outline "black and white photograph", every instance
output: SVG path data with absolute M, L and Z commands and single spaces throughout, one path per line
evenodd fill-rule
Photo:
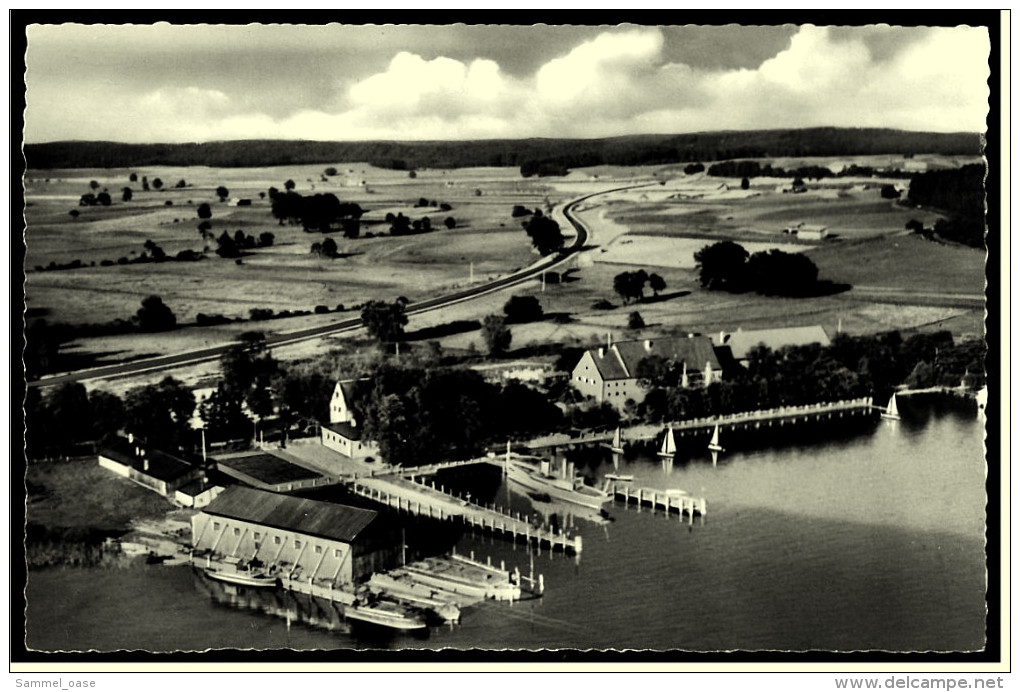
M 12 140 L 12 254 L 13 367 L 12 486 L 12 648 L 30 663 L 174 656 L 208 662 L 285 655 L 294 661 L 437 660 L 479 651 L 485 660 L 622 662 L 857 656 L 854 660 L 998 661 L 1003 581 L 1000 571 L 998 268 L 1000 258 L 998 12 L 779 15 L 687 17 L 681 10 L 579 25 L 505 12 L 494 21 L 373 14 L 371 23 L 330 16 L 155 14 L 145 20 L 112 12 L 36 13 L 21 18 L 23 114 Z

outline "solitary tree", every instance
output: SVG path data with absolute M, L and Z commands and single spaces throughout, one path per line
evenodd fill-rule
M 645 327 L 645 323 L 642 316 L 639 312 L 635 311 L 629 314 L 628 319 L 628 329 L 640 329 Z
M 163 183 L 161 179 L 159 178 L 154 178 L 151 183 L 153 188 L 157 190 L 159 190 L 163 187 Z
M 130 202 L 133 196 L 133 190 L 129 187 L 124 187 L 122 190 L 122 202 Z
M 151 332 L 164 331 L 172 329 L 176 326 L 176 318 L 171 309 L 163 303 L 162 299 L 155 294 L 142 300 L 141 306 L 136 314 L 139 327 L 142 331 Z
M 331 177 L 335 176 L 339 173 L 335 167 L 327 167 L 324 171 L 324 175 Z
M 750 182 L 748 178 L 744 177 L 741 181 L 741 189 L 744 190 L 748 190 L 750 186 Z
M 96 199 L 97 203 L 103 206 L 111 206 L 112 200 L 108 192 L 103 191 L 96 195 Z
M 212 216 L 211 206 L 207 203 L 203 203 L 198 206 L 196 211 L 198 218 L 203 219 L 210 219 Z
M 452 230 L 456 225 L 456 221 L 452 216 L 444 218 L 444 224 L 447 228 Z
M 362 321 L 370 335 L 383 343 L 393 342 L 402 339 L 407 321 L 404 303 L 398 300 L 393 303 L 387 303 L 383 301 L 373 300 L 364 305 L 361 315 Z
M 89 184 L 90 189 L 94 191 L 98 189 L 101 185 L 95 180 L 91 180 Z
M 525 229 L 537 251 L 544 256 L 562 249 L 565 241 L 558 223 L 549 217 L 536 214 L 530 221 L 524 224 Z
M 222 186 L 217 187 L 215 192 L 221 202 L 225 201 L 229 195 L 229 191 L 227 187 Z
M 328 237 L 323 240 L 322 245 L 321 254 L 326 257 L 331 258 L 335 258 L 338 254 L 338 247 L 336 242 L 332 237 Z
M 485 341 L 490 356 L 499 356 L 506 352 L 511 342 L 512 336 L 510 329 L 506 325 L 506 321 L 504 317 L 500 315 L 488 315 L 483 319 L 482 330 L 482 335 Z
M 658 296 L 661 291 L 665 290 L 666 286 L 666 282 L 661 276 L 656 273 L 653 273 L 648 276 L 648 282 L 649 286 L 653 291 L 655 296 Z
M 286 191 L 291 191 L 295 189 L 295 183 L 292 179 L 288 179 L 284 184 L 284 187 Z
M 136 173 L 132 172 L 129 176 L 129 182 L 137 182 L 138 178 Z
M 693 255 L 699 270 L 699 278 L 702 286 L 710 289 L 733 290 L 738 289 L 744 281 L 745 265 L 749 253 L 741 246 L 731 241 L 724 241 L 703 247 Z
M 503 308 L 507 323 L 523 323 L 535 321 L 541 319 L 543 315 L 543 309 L 541 304 L 537 297 L 533 296 L 529 296 L 513 295 L 505 304 Z

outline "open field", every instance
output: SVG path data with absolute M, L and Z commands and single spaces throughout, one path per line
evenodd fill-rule
M 402 294 L 412 300 L 456 288 L 469 280 L 472 262 L 476 279 L 505 274 L 534 260 L 528 239 L 509 212 L 514 204 L 547 206 L 545 185 L 524 181 L 510 169 L 471 169 L 464 171 L 420 171 L 413 180 L 404 172 L 374 169 L 361 163 L 340 167 L 340 175 L 322 183 L 318 167 L 283 167 L 276 169 L 153 168 L 135 171 L 139 177 L 161 178 L 167 186 L 182 178 L 194 187 L 141 192 L 139 184 L 128 183 L 128 170 L 100 170 L 32 172 L 28 175 L 27 294 L 30 306 L 55 321 L 84 323 L 131 317 L 145 295 L 161 294 L 182 323 L 192 321 L 198 312 L 245 316 L 252 307 L 308 310 L 318 305 L 356 304 L 372 298 L 393 299 Z M 335 233 L 340 258 L 322 259 L 309 253 L 310 244 L 323 241 L 323 234 L 305 232 L 298 226 L 280 225 L 270 216 L 270 202 L 257 195 L 273 185 L 281 189 L 285 180 L 294 179 L 299 194 L 331 193 L 366 208 L 361 238 L 350 241 Z M 197 206 L 205 201 L 212 206 L 212 233 L 243 231 L 248 235 L 275 234 L 274 246 L 250 251 L 240 264 L 217 257 L 198 231 Z M 206 251 L 206 259 L 196 262 L 99 266 L 103 260 L 131 259 L 144 252 L 144 241 L 153 240 L 170 256 L 182 250 Z M 387 212 L 403 213 L 413 219 L 429 215 L 436 230 L 429 234 L 397 237 L 365 237 L 389 230 L 383 219 Z M 109 207 L 77 207 L 77 197 L 89 191 L 90 179 L 109 189 L 115 203 Z M 229 188 L 231 198 L 251 199 L 251 207 L 238 207 L 217 201 L 214 190 L 220 184 Z M 52 262 L 66 263 L 79 258 L 86 268 L 58 271 L 33 271 Z M 447 212 L 434 207 L 414 208 L 420 197 L 453 207 Z M 120 187 L 137 187 L 132 202 L 120 203 Z M 457 227 L 450 231 L 441 224 L 448 215 L 456 219 Z M 81 212 L 76 220 L 67 215 L 72 208 Z
M 150 168 L 135 172 L 171 184 L 185 178 L 191 187 L 144 193 L 127 181 L 128 170 L 32 171 L 28 177 L 28 305 L 35 315 L 72 323 L 104 322 L 133 315 L 145 295 L 160 294 L 184 324 L 201 312 L 245 318 L 252 307 L 288 310 L 346 306 L 347 312 L 206 327 L 187 326 L 165 336 L 126 335 L 89 338 L 64 347 L 68 352 L 103 354 L 108 361 L 228 343 L 242 331 L 284 332 L 328 323 L 351 315 L 353 306 L 370 299 L 424 299 L 468 286 L 472 269 L 476 283 L 505 274 L 536 260 L 518 220 L 509 216 L 513 204 L 544 208 L 602 190 L 635 185 L 582 203 L 579 214 L 591 231 L 591 250 L 581 253 L 565 284 L 550 284 L 542 294 L 538 282 L 410 318 L 408 332 L 500 312 L 510 294 L 538 294 L 547 313 L 571 316 L 513 327 L 513 349 L 534 342 L 583 343 L 648 334 L 820 324 L 834 334 L 838 325 L 850 333 L 945 328 L 968 336 L 982 334 L 982 311 L 971 300 L 953 301 L 946 297 L 980 295 L 984 287 L 983 251 L 935 243 L 904 233 L 905 219 L 918 218 L 931 225 L 938 216 L 881 199 L 877 180 L 810 180 L 807 194 L 784 194 L 776 188 L 787 180 L 755 179 L 747 192 L 733 179 L 686 176 L 676 166 L 580 169 L 563 178 L 523 179 L 515 169 L 418 170 L 416 177 L 359 164 L 336 164 L 340 174 L 323 183 L 320 166 L 290 166 L 264 169 Z M 857 291 L 809 299 L 789 299 L 707 292 L 698 286 L 692 252 L 723 238 L 738 241 L 751 251 L 770 248 L 809 252 L 823 279 L 862 287 Z M 307 250 L 324 235 L 277 223 L 259 192 L 292 178 L 299 193 L 331 192 L 364 208 L 361 239 L 347 240 L 334 233 L 341 257 L 320 259 Z M 98 266 L 99 261 L 140 253 L 149 238 L 172 254 L 182 249 L 202 250 L 194 207 L 203 202 L 211 204 L 213 232 L 275 233 L 274 246 L 250 251 L 240 264 L 214 256 L 198 262 Z M 660 273 L 669 285 L 661 298 L 626 307 L 612 291 L 613 275 L 637 266 Z M 427 214 L 439 230 L 423 235 L 368 237 L 385 229 L 384 214 L 400 212 L 414 219 Z M 321 338 L 276 350 L 280 358 L 301 358 L 364 336 Z M 781 231 L 797 222 L 827 224 L 836 238 L 808 243 Z M 110 189 L 115 201 L 111 207 L 76 207 L 76 198 L 88 190 L 91 179 Z M 485 348 L 478 330 L 438 338 L 445 348 Z M 75 270 L 35 272 L 32 266 L 75 259 L 98 264 Z M 250 208 L 218 202 L 213 189 L 223 183 L 232 196 L 252 199 Z M 626 331 L 627 314 L 639 310 L 648 326 L 644 330 Z M 187 368 L 197 382 L 216 373 L 215 363 Z M 127 184 L 136 189 L 133 202 L 119 203 L 119 189 Z M 596 311 L 591 304 L 605 297 L 618 307 Z M 440 225 L 447 214 L 458 221 L 453 231 Z M 82 212 L 76 220 L 66 213 L 73 207 Z M 414 207 L 424 197 L 431 206 Z

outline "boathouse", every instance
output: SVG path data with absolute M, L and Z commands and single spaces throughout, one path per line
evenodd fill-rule
M 611 343 L 606 346 L 586 351 L 572 371 L 571 380 L 574 387 L 585 396 L 591 396 L 599 403 L 608 403 L 621 410 L 629 398 L 640 404 L 648 390 L 639 384 L 637 375 L 639 363 L 645 358 L 655 356 L 680 365 L 685 373 L 681 385 L 685 387 L 704 386 L 722 379 L 722 369 L 710 337 L 690 335 L 686 337 L 668 337 Z
M 329 405 L 329 422 L 321 427 L 321 441 L 324 446 L 353 459 L 379 456 L 379 448 L 377 444 L 362 437 L 353 405 L 353 390 L 356 380 L 343 380 L 336 383 Z
M 177 489 L 203 478 L 205 471 L 200 460 L 194 463 L 157 449 L 148 449 L 133 439 L 121 439 L 112 445 L 102 448 L 98 455 L 98 465 L 107 469 L 144 487 L 159 493 L 169 498 L 173 497 Z
M 825 328 L 817 325 L 812 326 L 794 327 L 760 330 L 739 330 L 731 333 L 721 332 L 713 337 L 713 342 L 718 350 L 719 357 L 724 362 L 730 359 L 742 366 L 747 366 L 749 352 L 760 345 L 775 351 L 785 347 L 818 344 L 824 347 L 831 343 Z
M 376 511 L 302 498 L 239 486 L 230 486 L 192 519 L 192 546 L 197 554 L 212 554 L 220 559 L 259 563 L 282 572 L 292 579 L 314 583 L 351 583 L 397 565 L 400 558 L 400 537 L 395 527 Z

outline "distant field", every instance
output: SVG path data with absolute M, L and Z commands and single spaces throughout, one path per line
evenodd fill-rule
M 372 298 L 393 299 L 401 295 L 414 300 L 467 283 L 472 267 L 476 278 L 502 275 L 536 260 L 519 220 L 510 217 L 512 205 L 543 206 L 561 201 L 558 193 L 540 182 L 524 181 L 515 169 L 423 170 L 413 179 L 405 172 L 377 169 L 365 164 L 346 164 L 326 182 L 321 180 L 322 167 L 298 166 L 259 169 L 147 168 L 134 171 L 139 178 L 162 179 L 164 190 L 142 192 L 140 182 L 130 183 L 128 170 L 30 171 L 27 177 L 26 292 L 30 306 L 54 320 L 74 323 L 107 321 L 132 316 L 146 295 L 160 294 L 182 322 L 192 321 L 198 312 L 245 316 L 252 307 L 311 310 L 316 305 L 356 304 Z M 323 241 L 323 234 L 305 232 L 298 226 L 280 225 L 271 217 L 269 201 L 258 196 L 272 186 L 282 189 L 289 178 L 302 195 L 331 192 L 343 201 L 357 202 L 366 210 L 360 239 L 348 240 L 334 233 L 341 257 L 330 261 L 310 254 L 311 243 Z M 201 240 L 196 209 L 203 201 L 212 207 L 212 233 L 275 234 L 274 247 L 251 250 L 240 265 L 214 255 L 215 243 Z M 103 267 L 99 263 L 139 256 L 147 239 L 157 243 L 169 256 L 185 250 L 206 251 L 207 260 Z M 413 219 L 428 215 L 435 230 L 427 235 L 365 238 L 389 230 L 383 218 L 387 212 L 402 213 Z M 78 207 L 77 201 L 94 179 L 115 201 L 110 207 Z M 251 199 L 250 208 L 218 202 L 215 187 L 227 186 L 231 198 Z M 83 269 L 39 272 L 33 268 L 77 260 L 86 265 Z M 121 202 L 121 188 L 130 186 L 135 194 L 130 202 Z M 447 216 L 455 218 L 456 227 L 449 231 L 442 223 Z M 189 187 L 171 187 L 182 178 Z M 415 207 L 422 197 L 430 206 Z

